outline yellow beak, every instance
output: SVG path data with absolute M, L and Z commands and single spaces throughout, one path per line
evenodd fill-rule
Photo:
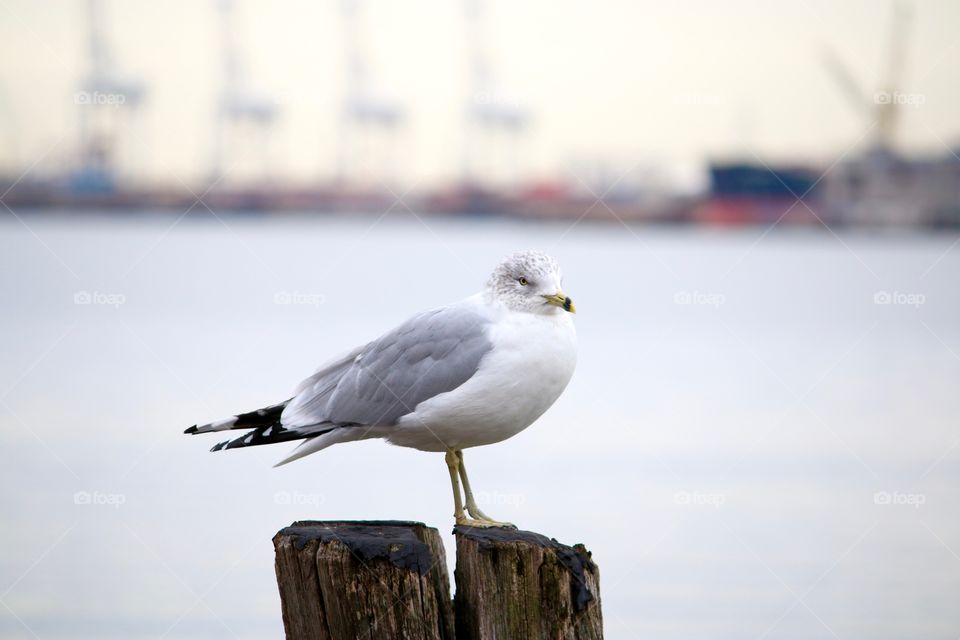
M 550 304 L 557 306 L 571 313 L 576 313 L 576 308 L 571 298 L 567 296 L 564 292 L 558 291 L 557 293 L 550 295 L 542 295 L 549 305 Z

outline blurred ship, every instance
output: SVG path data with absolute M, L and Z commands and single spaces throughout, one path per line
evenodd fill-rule
M 858 157 L 838 164 L 824 180 L 823 201 L 827 218 L 841 224 L 855 226 L 916 226 L 938 228 L 960 226 L 960 162 L 955 154 L 928 158 L 909 158 L 893 153 L 884 148 L 876 148 Z
M 821 206 L 816 189 L 818 176 L 815 170 L 802 167 L 730 162 L 726 163 L 713 163 L 709 166 L 710 182 L 710 193 L 691 213 L 691 221 L 714 224 L 766 224 L 783 222 L 801 224 L 816 223 L 816 211 Z
M 902 78 L 906 52 L 906 40 L 913 13 L 904 2 L 894 3 L 884 82 L 872 94 L 864 91 L 837 54 L 828 50 L 824 58 L 827 68 L 855 111 L 866 118 L 872 135 L 866 149 L 840 162 L 824 175 L 822 200 L 826 217 L 840 225 L 956 227 L 960 222 L 960 160 L 953 150 L 939 157 L 910 157 L 900 151 L 897 142 L 898 125 L 905 108 L 922 106 L 926 99 L 925 95 L 905 93 L 902 89 Z
M 693 219 L 702 222 L 728 224 L 786 222 L 791 223 L 824 223 L 833 225 L 889 227 L 893 226 L 960 227 L 960 159 L 954 149 L 939 157 L 911 157 L 899 151 L 896 141 L 897 127 L 904 107 L 921 105 L 926 96 L 900 91 L 911 12 L 905 3 L 895 3 L 893 12 L 886 70 L 883 84 L 872 94 L 863 91 L 851 72 L 835 52 L 827 50 L 823 62 L 840 89 L 859 115 L 866 116 L 868 130 L 873 133 L 866 146 L 822 172 L 813 168 L 757 163 L 748 161 L 710 164 L 710 195 L 694 210 Z

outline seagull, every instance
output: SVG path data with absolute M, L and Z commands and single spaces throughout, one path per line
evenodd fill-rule
M 453 492 L 456 524 L 471 526 L 513 526 L 489 517 L 478 507 L 465 469 L 463 449 L 501 442 L 529 427 L 558 399 L 573 375 L 577 356 L 573 301 L 563 291 L 561 270 L 555 259 L 536 251 L 522 251 L 504 258 L 495 268 L 482 291 L 461 301 L 417 314 L 394 329 L 324 365 L 299 385 L 287 401 L 186 430 L 187 434 L 246 429 L 245 435 L 215 445 L 213 451 L 299 440 L 305 440 L 277 467 L 339 443 L 375 438 L 427 452 L 444 452 Z

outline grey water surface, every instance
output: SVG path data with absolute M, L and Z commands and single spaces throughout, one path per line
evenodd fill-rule
M 386 216 L 231 215 L 194 211 L 180 220 L 172 214 L 86 215 L 50 212 L 0 220 L 0 452 L 0 636 L 7 638 L 273 638 L 283 635 L 270 537 L 296 519 L 413 519 L 439 527 L 453 561 L 451 493 L 442 457 L 369 441 L 338 446 L 283 468 L 272 468 L 292 444 L 208 454 L 217 437 L 184 437 L 183 428 L 283 399 L 319 364 L 424 309 L 474 293 L 501 256 L 518 248 L 542 248 L 563 264 L 567 293 L 576 301 L 580 359 L 574 379 L 557 404 L 530 429 L 505 443 L 466 452 L 472 479 L 487 513 L 569 543 L 585 542 L 599 563 L 607 638 L 957 638 L 960 626 L 960 249 L 951 235 L 889 234 L 817 229 L 705 229 L 416 217 L 397 212 Z

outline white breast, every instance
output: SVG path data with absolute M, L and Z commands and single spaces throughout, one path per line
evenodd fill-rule
M 471 379 L 456 389 L 421 403 L 412 414 L 403 417 L 385 436 L 392 443 L 428 451 L 466 448 L 499 442 L 515 435 L 531 424 L 551 406 L 567 386 L 576 366 L 576 337 L 571 315 L 562 311 L 545 315 L 519 312 L 504 312 L 490 328 L 493 348 L 483 359 L 477 372 Z

